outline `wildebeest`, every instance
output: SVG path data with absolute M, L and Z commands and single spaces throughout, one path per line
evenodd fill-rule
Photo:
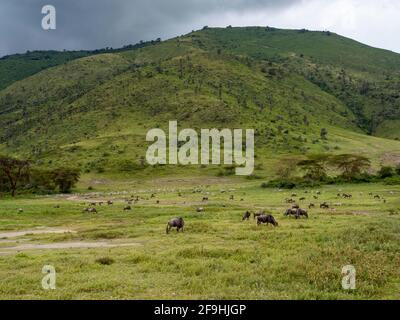
M 208 201 L 209 200 L 208 197 L 203 197 L 202 201 L 205 202 L 203 201 Z
M 131 206 L 125 206 L 123 210 L 126 211 L 130 211 L 131 210 Z
M 183 218 L 179 217 L 178 218 L 174 218 L 169 221 L 166 228 L 166 233 L 168 234 L 171 228 L 177 228 L 177 232 L 179 232 L 179 230 L 182 230 L 183 233 L 184 229 L 184 222 Z
M 204 208 L 200 207 L 196 209 L 196 212 L 200 213 L 205 211 Z
M 292 206 L 292 209 L 298 209 L 301 207 L 297 204 L 296 204 Z
M 298 200 L 301 201 L 305 201 L 307 199 L 304 197 L 302 197 Z
M 253 219 L 255 219 L 255 218 L 260 216 L 265 215 L 265 211 L 264 210 L 260 210 L 260 211 L 253 213 Z
M 286 210 L 284 214 L 285 216 L 296 215 L 298 209 L 294 208 L 290 208 Z
M 286 199 L 286 201 L 285 199 L 286 203 L 295 203 L 295 200 L 291 199 Z
M 302 216 L 306 216 L 304 217 L 308 218 L 308 214 L 307 210 L 306 210 L 299 208 L 296 213 L 295 215 L 296 219 L 300 218 Z
M 293 197 L 297 197 L 297 194 L 294 193 L 290 196 Z
M 251 212 L 249 211 L 247 211 L 243 214 L 242 221 L 249 220 L 250 216 L 251 218 Z
M 19 209 L 18 210 L 19 213 L 23 213 L 25 211 L 21 208 Z
M 346 199 L 350 199 L 353 197 L 351 196 L 353 195 L 344 193 L 343 192 L 342 197 Z
M 315 204 L 311 203 L 309 205 L 309 209 L 314 208 L 315 208 Z
M 84 212 L 93 213 L 97 213 L 97 212 L 96 208 L 90 207 L 92 208 L 88 208 L 84 209 Z
M 108 205 L 113 205 L 113 201 L 109 200 L 107 202 Z
M 275 227 L 279 226 L 275 219 L 272 215 L 262 215 L 258 217 L 257 218 L 257 225 L 264 224 L 271 224 Z
M 234 200 L 234 196 L 232 194 L 229 199 L 232 200 Z
M 378 195 L 376 195 L 375 194 L 374 199 L 380 199 L 382 198 Z
M 329 204 L 325 202 L 321 204 L 320 203 L 320 208 L 323 209 L 329 209 Z

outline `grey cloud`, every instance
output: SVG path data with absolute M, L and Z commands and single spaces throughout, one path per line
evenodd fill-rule
M 298 0 L 137 0 L 20 0 L 1 0 L 0 7 L 0 55 L 42 49 L 72 50 L 77 49 L 94 49 L 108 46 L 117 47 L 142 40 L 154 39 L 158 37 L 167 38 L 189 32 L 193 29 L 201 27 L 200 22 L 207 22 L 207 16 L 217 16 L 229 13 L 240 14 L 260 10 L 279 10 L 302 1 Z M 57 12 L 57 30 L 45 31 L 41 29 L 41 8 L 47 4 L 55 5 Z

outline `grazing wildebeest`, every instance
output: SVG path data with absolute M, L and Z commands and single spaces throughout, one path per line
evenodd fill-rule
M 131 210 L 131 206 L 125 206 L 123 210 L 126 211 L 130 211 Z
M 342 197 L 346 199 L 350 199 L 353 197 L 351 196 L 353 195 L 344 193 L 343 192 Z
M 92 208 L 88 208 L 84 209 L 84 212 L 93 213 L 97 213 L 97 212 L 96 208 L 90 207 Z
M 299 209 L 300 207 L 298 204 L 294 204 L 292 207 L 292 209 Z
M 25 211 L 21 208 L 19 209 L 18 210 L 19 213 L 23 213 Z
M 255 219 L 255 218 L 260 216 L 265 215 L 265 211 L 264 210 L 260 210 L 260 211 L 253 213 L 253 219 Z
M 297 194 L 294 193 L 290 196 L 293 197 L 297 197 Z
M 291 199 L 286 199 L 286 201 L 285 199 L 286 203 L 295 203 L 295 200 Z
M 205 211 L 204 208 L 200 207 L 196 209 L 196 212 L 200 213 Z
M 92 206 L 96 206 L 98 204 L 96 202 L 92 202 L 88 205 Z
M 279 226 L 275 219 L 272 215 L 262 215 L 258 217 L 257 218 L 257 225 L 259 226 L 261 224 L 271 224 L 275 227 Z
M 177 218 L 171 219 L 168 223 L 166 229 L 166 233 L 168 234 L 171 228 L 177 228 L 177 232 L 182 229 L 182 233 L 184 230 L 184 222 L 183 218 L 179 217 Z
M 313 198 L 316 200 L 318 200 L 318 197 L 314 195 Z
M 108 205 L 113 205 L 113 201 L 109 200 L 107 202 Z
M 382 198 L 378 195 L 376 195 L 375 194 L 374 199 L 380 199 Z
M 60 205 L 55 205 L 54 208 L 59 209 L 60 207 Z
M 305 201 L 307 199 L 304 197 L 302 197 L 298 200 L 301 201 Z
M 296 219 L 300 218 L 302 216 L 306 216 L 304 217 L 308 218 L 308 214 L 307 210 L 306 210 L 299 208 L 296 213 L 295 218 L 296 216 Z
M 298 209 L 292 208 L 290 208 L 286 210 L 284 214 L 285 216 L 296 215 Z
M 208 197 L 203 197 L 202 201 L 205 202 L 203 201 L 208 201 L 209 200 Z
M 247 211 L 243 214 L 242 221 L 249 220 L 250 216 L 251 218 L 251 212 L 249 211 Z
M 315 208 L 315 204 L 311 203 L 309 205 L 309 209 L 314 208 Z
M 320 203 L 320 208 L 323 209 L 329 209 L 329 204 L 325 202 L 321 204 Z
M 230 197 L 230 200 L 234 200 L 234 196 L 232 194 Z

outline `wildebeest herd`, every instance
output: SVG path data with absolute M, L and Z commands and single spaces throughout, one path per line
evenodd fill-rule
M 264 224 L 271 225 L 278 228 L 278 223 L 273 215 L 268 213 L 264 210 L 255 211 L 247 210 L 242 216 L 242 221 L 249 221 L 252 215 L 254 220 L 256 220 L 257 226 Z M 292 194 L 290 199 L 285 200 L 286 203 L 292 204 L 292 206 L 284 211 L 284 216 L 288 217 L 292 216 L 298 219 L 302 217 L 309 218 L 309 214 L 308 211 L 300 207 L 296 202 L 297 194 Z M 168 221 L 166 229 L 166 233 L 168 234 L 172 228 L 176 228 L 177 232 L 184 231 L 185 223 L 183 217 L 177 217 Z M 131 204 L 139 202 L 139 197 L 130 196 L 132 198 L 126 199 L 127 205 L 122 209 L 126 211 L 132 210 Z M 97 213 L 95 206 L 97 205 L 101 206 L 105 202 L 91 202 L 84 212 L 93 213 Z M 346 193 L 338 193 L 336 198 L 352 199 L 353 195 Z M 322 202 L 319 207 L 322 209 L 332 209 L 330 204 L 326 202 Z M 381 196 L 370 193 L 369 195 L 376 199 L 387 201 Z M 314 200 L 319 198 L 321 192 L 314 192 L 313 198 Z M 205 209 L 199 206 L 196 210 L 197 213 L 204 213 Z M 204 196 L 201 201 L 204 202 L 210 201 L 208 196 Z M 299 198 L 300 203 L 307 200 L 305 196 Z M 314 203 L 310 203 L 308 209 L 316 208 Z M 109 200 L 104 204 L 113 205 L 113 201 Z M 231 195 L 228 200 L 233 201 L 235 196 Z M 155 194 L 151 194 L 151 198 L 156 198 Z M 160 200 L 157 200 L 156 204 L 160 204 Z M 343 204 L 335 204 L 335 206 L 340 206 Z M 181 192 L 178 196 L 182 197 Z M 306 194 L 311 192 L 305 191 Z M 142 199 L 149 200 L 148 198 L 144 198 Z

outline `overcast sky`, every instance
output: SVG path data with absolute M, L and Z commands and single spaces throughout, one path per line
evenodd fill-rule
M 194 29 L 198 29 L 205 25 L 212 26 L 224 26 L 228 25 L 239 26 L 272 26 L 280 28 L 306 28 L 312 30 L 329 30 L 373 46 L 400 52 L 400 0 L 395 0 L 0 0 L 0 56 L 7 54 L 24 52 L 28 50 L 49 49 L 66 50 L 92 49 L 106 47 L 118 47 L 144 40 L 150 40 L 160 37 L 164 39 L 187 33 Z M 43 16 L 41 12 L 43 5 L 53 5 L 57 11 L 57 30 L 44 31 L 41 26 Z

